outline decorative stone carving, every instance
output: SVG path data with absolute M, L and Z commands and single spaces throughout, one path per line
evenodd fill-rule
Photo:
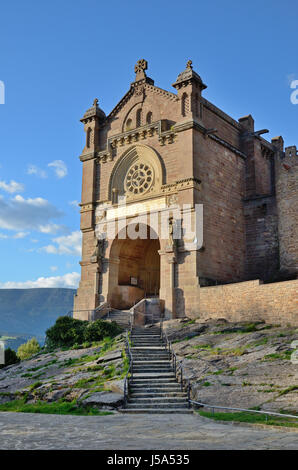
M 148 191 L 152 185 L 154 175 L 152 167 L 148 164 L 145 164 L 140 162 L 132 165 L 128 171 L 126 176 L 125 183 L 125 189 L 129 192 L 133 194 L 142 194 Z
M 138 60 L 136 65 L 134 69 L 136 74 L 136 81 L 140 80 L 146 77 L 145 70 L 147 70 L 148 66 L 148 64 L 146 60 L 144 59 L 140 59 L 142 60 Z
M 193 69 L 192 64 L 192 60 L 188 60 L 186 66 L 187 69 Z
M 95 250 L 93 254 L 92 255 L 91 259 L 96 258 L 99 260 L 104 257 L 105 244 L 105 240 L 102 238 L 97 238 Z
M 173 206 L 175 206 L 178 202 L 178 195 L 176 194 L 172 194 L 168 196 L 167 197 L 167 205 L 168 207 Z
M 163 175 L 161 163 L 159 158 L 155 151 L 149 147 L 139 144 L 126 151 L 118 161 L 113 170 L 110 181 L 109 190 L 109 200 L 112 200 L 113 187 L 117 189 L 120 197 L 124 196 L 128 199 L 133 199 L 142 196 L 147 193 L 159 193 L 162 183 Z

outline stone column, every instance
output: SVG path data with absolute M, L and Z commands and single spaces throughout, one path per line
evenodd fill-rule
M 160 250 L 159 252 L 160 258 L 160 291 L 159 296 L 161 301 L 164 302 L 165 308 L 165 318 L 176 318 L 176 306 L 174 278 L 175 271 L 175 267 L 176 259 L 174 253 Z
M 109 258 L 109 260 L 106 260 L 105 265 L 104 273 L 102 275 L 103 282 L 102 285 L 102 295 L 113 307 L 113 293 L 114 289 L 118 286 L 118 276 L 120 260 L 119 258 Z

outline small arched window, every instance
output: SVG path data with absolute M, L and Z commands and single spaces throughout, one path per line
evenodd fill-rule
M 87 148 L 90 148 L 91 143 L 91 139 L 92 129 L 89 127 L 87 130 L 86 140 L 86 144 Z
M 196 92 L 195 99 L 195 113 L 197 117 L 200 117 L 200 105 L 198 95 Z
M 136 127 L 140 127 L 142 123 L 142 110 L 140 109 L 138 109 L 136 113 Z
M 132 128 L 132 119 L 128 119 L 126 123 L 126 131 L 131 130 Z
M 147 124 L 151 124 L 152 122 L 152 113 L 150 110 L 147 114 L 146 118 L 146 122 Z
M 184 116 L 185 117 L 189 111 L 189 98 L 186 92 L 182 95 L 181 106 L 181 110 L 182 116 Z

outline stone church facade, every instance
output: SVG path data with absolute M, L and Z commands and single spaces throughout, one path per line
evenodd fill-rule
M 251 115 L 235 120 L 204 98 L 203 93 L 206 86 L 189 61 L 174 83 L 175 93 L 157 87 L 146 74 L 147 62 L 141 59 L 135 66 L 135 78 L 128 91 L 107 117 L 98 104 L 97 98 L 81 119 L 86 135 L 86 143 L 80 158 L 83 168 L 81 211 L 82 250 L 81 279 L 74 303 L 74 317 L 90 320 L 89 312 L 107 305 L 117 309 L 128 309 L 144 298 L 158 298 L 167 318 L 184 316 L 209 318 L 222 317 L 233 320 L 254 319 L 298 324 L 297 290 L 298 257 L 297 214 L 298 182 L 298 154 L 295 146 L 285 148 L 282 137 L 276 137 L 269 142 L 262 137 L 266 130 L 256 130 Z M 185 241 L 186 218 L 194 225 L 198 207 L 202 208 L 202 243 Z M 176 239 L 173 235 L 178 226 L 182 235 Z M 161 235 L 165 220 L 168 231 L 166 236 Z M 181 207 L 187 207 L 187 211 L 181 212 Z M 142 230 L 143 236 L 136 236 Z

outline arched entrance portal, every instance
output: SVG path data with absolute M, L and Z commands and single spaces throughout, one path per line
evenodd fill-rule
M 152 230 L 147 226 L 145 233 L 147 238 L 138 238 L 134 239 L 128 238 L 123 238 L 123 233 L 118 234 L 112 244 L 110 254 L 109 291 L 108 298 L 112 308 L 122 309 L 126 309 L 131 307 L 142 298 L 150 296 L 158 296 L 160 287 L 160 257 L 158 252 L 160 249 L 160 244 L 158 238 L 152 238 Z

